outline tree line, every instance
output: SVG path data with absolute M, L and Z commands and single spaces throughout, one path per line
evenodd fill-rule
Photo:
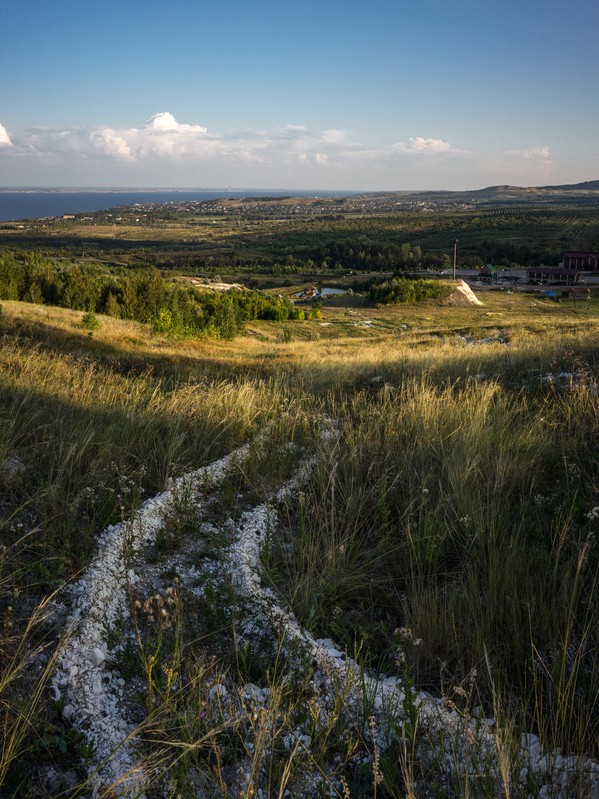
M 245 322 L 258 319 L 281 321 L 305 318 L 319 313 L 317 309 L 305 311 L 297 308 L 289 300 L 255 291 L 212 292 L 164 279 L 158 270 L 151 268 L 126 270 L 123 274 L 108 273 L 96 266 L 59 265 L 37 252 L 16 255 L 12 253 L 0 254 L 0 300 L 15 300 L 53 305 L 152 324 L 157 332 L 180 337 L 208 336 L 214 338 L 231 338 L 241 330 Z

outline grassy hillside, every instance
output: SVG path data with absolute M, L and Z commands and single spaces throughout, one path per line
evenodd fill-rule
M 481 308 L 445 308 L 435 300 L 401 307 L 325 307 L 321 320 L 252 323 L 233 341 L 176 341 L 155 335 L 147 325 L 100 316 L 98 330 L 81 328 L 82 312 L 4 301 L 0 318 L 0 616 L 3 620 L 0 669 L 0 795 L 24 796 L 117 795 L 102 766 L 102 747 L 86 733 L 90 724 L 65 711 L 69 688 L 51 682 L 66 620 L 79 601 L 67 586 L 84 573 L 107 526 L 130 520 L 146 498 L 171 489 L 155 539 L 122 552 L 128 576 L 121 615 L 104 629 L 109 666 L 123 681 L 123 698 L 149 796 L 343 796 L 360 797 L 537 796 L 547 778 L 523 768 L 521 733 L 536 735 L 551 764 L 564 754 L 599 756 L 598 564 L 595 538 L 599 516 L 598 306 L 583 310 L 526 295 L 488 293 Z M 327 674 L 264 613 L 266 600 L 252 597 L 235 576 L 239 537 L 265 501 L 273 509 L 260 550 L 260 581 L 304 629 L 355 660 L 360 675 L 384 675 L 442 700 L 445 711 L 477 736 L 482 720 L 493 717 L 491 750 L 471 750 L 465 767 L 450 728 L 440 738 L 425 721 L 424 698 L 405 689 L 398 716 L 362 682 L 355 686 L 341 669 Z M 221 477 L 172 482 L 246 444 Z M 584 770 L 573 766 L 567 796 L 589 796 Z

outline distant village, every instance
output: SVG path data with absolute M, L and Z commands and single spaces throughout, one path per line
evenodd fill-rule
M 490 287 L 510 285 L 546 287 L 544 292 L 546 297 L 557 300 L 561 297 L 568 297 L 575 300 L 590 300 L 593 284 L 599 288 L 599 252 L 581 251 L 568 251 L 564 254 L 563 261 L 556 267 L 545 266 L 531 267 L 522 271 L 499 267 L 489 263 L 478 269 L 470 269 L 467 273 L 462 270 L 456 271 L 456 276 L 465 280 L 471 284 Z M 317 301 L 348 293 L 348 288 L 326 287 L 319 283 L 306 287 L 293 295 L 294 299 L 302 301 Z M 449 270 L 442 270 L 436 274 L 450 278 Z M 566 288 L 559 296 L 555 289 Z
M 557 267 L 541 265 L 536 267 L 529 267 L 526 271 L 528 283 L 538 285 L 563 285 L 570 286 L 586 280 L 588 274 L 599 270 L 599 252 L 579 251 L 566 251 L 563 260 Z M 508 271 L 500 270 L 492 264 L 487 264 L 479 270 L 478 279 L 484 283 L 517 282 L 523 279 Z

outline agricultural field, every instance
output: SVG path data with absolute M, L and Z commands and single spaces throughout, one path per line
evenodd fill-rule
M 401 269 L 437 268 L 447 264 L 457 237 L 459 265 L 480 266 L 487 262 L 517 267 L 559 263 L 566 249 L 595 250 L 599 248 L 599 223 L 596 199 L 563 195 L 560 199 L 532 198 L 508 201 L 500 194 L 474 200 L 465 194 L 450 201 L 433 195 L 425 200 L 391 195 L 383 199 L 369 196 L 339 200 L 286 200 L 269 203 L 256 199 L 123 207 L 93 214 L 77 214 L 68 219 L 54 218 L 0 224 L 0 252 L 37 252 L 72 263 L 103 265 L 112 268 L 153 266 L 171 272 L 242 275 L 256 270 L 282 276 L 302 272 L 330 274 L 351 270 L 373 272 Z
M 370 306 L 361 296 L 335 298 L 312 318 L 250 319 L 230 337 L 180 337 L 162 332 L 150 322 L 107 315 L 53 305 L 2 299 L 0 319 L 0 617 L 3 625 L 0 652 L 0 795 L 13 797 L 98 796 L 417 798 L 592 797 L 599 795 L 599 630 L 598 623 L 599 439 L 599 299 L 579 306 L 548 301 L 538 294 L 487 291 L 480 306 L 454 307 L 435 297 L 413 304 Z M 264 220 L 238 234 L 250 248 L 297 247 L 337 225 L 355 235 L 354 221 L 293 220 L 296 229 L 278 233 Z M 574 231 L 590 243 L 597 230 L 589 217 L 541 213 L 528 239 L 545 244 Z M 48 230 L 33 248 L 77 258 L 67 223 L 57 223 L 58 249 L 53 251 Z M 408 237 L 403 220 L 372 219 L 372 235 Z M 18 254 L 30 231 L 3 229 L 0 239 Z M 163 246 L 154 230 L 144 246 L 153 255 Z M 102 232 L 89 230 L 85 246 L 101 248 Z M 497 214 L 508 230 L 524 232 L 509 215 Z M 129 255 L 106 247 L 107 259 Z

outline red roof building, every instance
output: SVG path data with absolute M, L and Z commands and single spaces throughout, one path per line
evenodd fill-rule
M 528 268 L 527 272 L 529 283 L 533 283 L 541 285 L 550 283 L 553 284 L 559 284 L 570 285 L 579 281 L 581 275 L 580 271 L 574 269 L 558 268 L 546 266 Z
M 580 270 L 587 271 L 593 271 L 599 269 L 599 252 L 575 251 L 569 251 L 564 254 L 563 265 L 564 269 Z

